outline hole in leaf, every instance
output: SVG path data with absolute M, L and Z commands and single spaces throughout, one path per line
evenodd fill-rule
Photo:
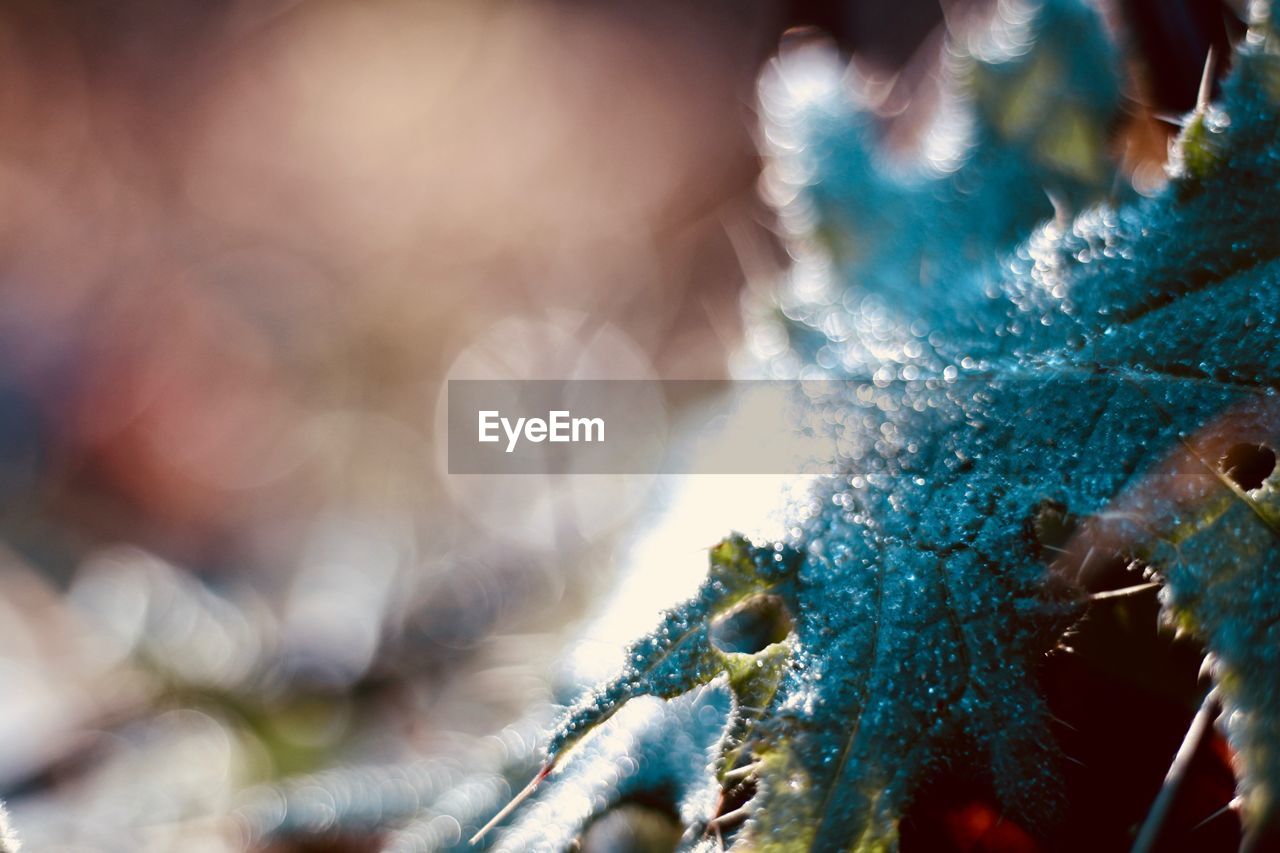
M 1267 446 L 1259 444 L 1237 444 L 1230 448 L 1222 458 L 1220 463 L 1224 474 L 1241 489 L 1247 491 L 1257 488 L 1272 474 L 1276 467 L 1277 458 L 1275 452 Z
M 1061 553 L 1078 528 L 1080 522 L 1060 501 L 1045 499 L 1034 508 L 1027 524 L 1027 529 L 1036 552 L 1044 559 L 1053 560 Z
M 577 849 L 582 853 L 666 853 L 677 849 L 683 829 L 676 815 L 667 805 L 640 800 L 628 799 L 605 811 L 587 827 L 578 841 Z
M 711 624 L 710 638 L 712 643 L 720 652 L 755 654 L 771 644 L 784 640 L 792 629 L 792 620 L 783 601 L 776 595 L 757 595 L 744 602 L 732 611 L 718 618 Z

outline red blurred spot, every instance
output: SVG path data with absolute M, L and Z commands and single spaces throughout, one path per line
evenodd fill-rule
M 973 801 L 950 810 L 943 815 L 943 823 L 955 849 L 967 853 L 1037 853 L 1040 848 L 1030 835 L 1017 824 L 1001 814 L 985 802 Z

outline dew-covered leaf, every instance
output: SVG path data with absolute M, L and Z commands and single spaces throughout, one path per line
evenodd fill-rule
M 1038 142 L 993 158 L 976 152 L 950 174 L 887 186 L 855 133 L 843 154 L 828 124 L 803 121 L 812 103 L 796 103 L 781 134 L 783 171 L 798 181 L 788 205 L 799 265 L 778 306 L 788 345 L 765 353 L 771 374 L 835 379 L 808 400 L 813 428 L 834 431 L 847 473 L 819 489 L 785 544 L 752 543 L 732 536 L 711 551 L 711 572 L 699 593 L 632 648 L 625 669 L 570 711 L 550 740 L 547 786 L 596 728 L 636 696 L 673 697 L 726 678 L 734 699 L 714 772 L 728 800 L 747 775 L 746 822 L 709 815 L 685 836 L 691 846 L 713 838 L 743 850 L 876 850 L 896 847 L 897 823 L 921 787 L 942 768 L 962 768 L 994 787 L 1003 808 L 1038 833 L 1051 834 L 1059 790 L 1055 748 L 1033 675 L 1036 666 L 1085 606 L 1081 588 L 1096 558 L 1140 559 L 1165 583 L 1165 616 L 1201 639 L 1211 654 L 1240 766 L 1247 821 L 1256 829 L 1274 819 L 1280 694 L 1276 681 L 1280 587 L 1273 448 L 1280 444 L 1275 354 L 1280 322 L 1280 220 L 1273 197 L 1280 177 L 1280 55 L 1267 23 L 1260 21 L 1237 54 L 1221 100 L 1188 118 L 1165 192 L 1118 208 L 1103 205 L 1041 227 L 997 263 L 984 256 L 1038 215 L 1021 191 L 1045 153 Z M 785 633 L 747 651 L 727 651 L 715 642 L 715 626 L 765 596 L 785 610 Z M 1030 76 L 1038 63 L 1087 55 L 1077 35 L 1070 51 L 1052 52 L 1054 30 L 1045 29 L 1038 48 L 1008 58 Z M 980 149 L 1008 142 L 993 129 L 1020 122 L 982 113 L 984 91 L 976 89 Z M 1071 3 L 1044 3 L 1044 14 L 1084 14 Z M 1090 77 L 1080 101 L 1101 85 Z M 1002 168 L 1020 177 L 1002 184 Z

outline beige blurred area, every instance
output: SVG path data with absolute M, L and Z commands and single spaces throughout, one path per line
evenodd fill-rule
M 750 105 L 753 71 L 765 50 L 763 10 L 672 7 L 645 15 L 624 4 L 377 1 L 362 2 L 165 4 L 20 5 L 6 10 L 0 29 L 0 159 L 3 369 L 55 427 L 57 479 L 46 498 L 88 540 L 137 537 L 181 560 L 228 568 L 280 562 L 281 531 L 331 500 L 431 501 L 431 416 L 439 383 L 453 357 L 499 320 L 571 311 L 583 316 L 583 336 L 610 327 L 664 377 L 719 375 L 737 330 L 733 302 L 743 276 L 729 233 L 760 239 Z
M 29 1 L 0 7 L 0 696 L 0 791 L 30 849 L 188 849 L 226 849 L 210 822 L 246 784 L 345 761 L 406 760 L 496 730 L 548 695 L 547 678 L 564 630 L 611 575 L 611 539 L 649 504 L 649 484 L 607 482 L 562 494 L 546 483 L 450 486 L 440 468 L 436 402 L 456 361 L 499 375 L 720 377 L 739 333 L 737 298 L 751 267 L 776 256 L 756 190 L 753 79 L 777 40 L 778 4 L 351 0 Z

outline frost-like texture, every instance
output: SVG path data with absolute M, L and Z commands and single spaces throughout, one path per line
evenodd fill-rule
M 0 853 L 19 853 L 20 849 L 20 845 L 17 837 L 10 826 L 7 812 L 2 804 L 0 804 Z
M 952 36 L 944 53 L 945 75 L 937 116 L 917 157 L 889 157 L 878 140 L 882 125 L 840 74 L 838 63 L 809 51 L 783 58 L 765 73 L 760 93 L 774 156 L 764 185 L 792 236 L 792 253 L 802 259 L 776 297 L 787 348 L 785 358 L 770 352 L 770 373 L 790 377 L 818 365 L 832 367 L 830 338 L 842 341 L 843 367 L 856 373 L 865 367 L 871 354 L 850 346 L 857 307 L 869 303 L 891 303 L 898 312 L 908 298 L 924 323 L 943 324 L 954 312 L 953 291 L 958 282 L 979 283 L 972 271 L 1027 238 L 1039 222 L 1095 203 L 1120 187 L 1108 151 L 1110 130 L 1119 122 L 1119 63 L 1093 10 L 1077 0 L 1038 3 L 1002 0 L 988 31 Z
M 728 840 L 750 850 L 875 850 L 895 847 L 898 820 L 920 786 L 944 762 L 969 767 L 993 784 L 1007 810 L 1049 833 L 1055 796 L 1054 753 L 1031 670 L 1080 610 L 1078 594 L 1055 577 L 1087 577 L 1094 554 L 1142 558 L 1166 581 L 1166 615 L 1199 635 L 1214 656 L 1232 741 L 1239 750 L 1248 821 L 1257 827 L 1275 816 L 1279 597 L 1275 478 L 1248 492 L 1229 463 L 1235 446 L 1276 448 L 1280 282 L 1279 146 L 1280 60 L 1266 26 L 1258 26 L 1238 54 L 1221 103 L 1190 118 L 1166 192 L 1120 211 L 1099 206 L 1068 224 L 1045 225 L 1002 263 L 984 262 L 985 250 L 1023 224 L 1021 183 L 1004 184 L 1000 164 L 1026 181 L 1029 158 L 992 159 L 980 155 L 931 187 L 884 190 L 857 147 L 845 161 L 821 122 L 807 126 L 800 103 L 781 132 L 783 173 L 798 182 L 788 219 L 798 231 L 798 268 L 779 305 L 785 336 L 764 335 L 774 374 L 846 380 L 814 388 L 809 428 L 833 432 L 849 473 L 819 493 L 786 545 L 754 545 L 732 537 L 713 551 L 711 574 L 699 594 L 632 649 L 627 668 L 570 713 L 549 745 L 553 762 L 635 695 L 674 696 L 727 673 L 736 698 L 718 774 L 752 767 L 752 817 Z M 792 620 L 786 637 L 751 654 L 725 654 L 712 639 L 712 625 L 754 595 L 779 597 Z M 888 212 L 880 242 L 866 221 L 879 203 Z M 690 827 L 689 844 L 725 826 Z M 1074 4 L 1053 3 L 1052 14 L 1084 15 Z M 1075 536 L 1064 542 L 1046 532 L 1055 526 Z
M 584 743 L 547 795 L 526 810 L 516 827 L 502 835 L 496 849 L 510 853 L 567 849 L 593 818 L 627 800 L 649 800 L 675 805 L 681 825 L 697 825 L 713 811 L 721 786 L 707 769 L 713 764 L 730 709 L 729 695 L 722 685 L 715 685 L 662 703 L 649 699 L 629 703 L 614 720 L 602 727 L 601 736 Z

